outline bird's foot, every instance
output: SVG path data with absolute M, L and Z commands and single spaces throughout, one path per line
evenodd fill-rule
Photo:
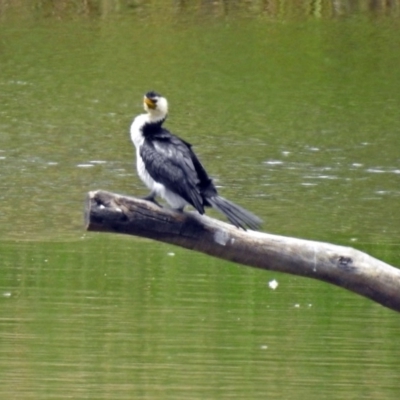
M 162 205 L 157 202 L 155 198 L 155 194 L 154 196 L 151 192 L 149 195 L 142 198 L 144 200 L 149 201 L 155 204 L 159 207 L 162 208 Z

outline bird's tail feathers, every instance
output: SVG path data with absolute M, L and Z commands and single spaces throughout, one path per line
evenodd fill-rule
M 258 230 L 262 224 L 262 220 L 252 213 L 239 206 L 220 196 L 215 196 L 211 197 L 208 197 L 207 200 L 211 205 L 211 206 L 225 215 L 233 225 L 246 231 L 246 227 L 247 227 L 253 230 Z

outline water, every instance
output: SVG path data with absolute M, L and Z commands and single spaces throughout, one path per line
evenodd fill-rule
M 0 2 L 0 163 L 2 174 L 0 200 L 0 266 L 0 398 L 26 399 L 69 398 L 118 399 L 291 398 L 296 399 L 399 398 L 399 324 L 397 314 L 357 295 L 317 281 L 247 268 L 167 245 L 136 238 L 83 232 L 82 219 L 85 192 L 99 188 L 134 195 L 147 194 L 132 167 L 134 155 L 127 132 L 131 119 L 141 111 L 142 93 L 155 88 L 170 99 L 171 111 L 168 127 L 192 143 L 224 196 L 243 205 L 263 218 L 268 232 L 353 246 L 393 265 L 399 266 L 400 128 L 398 121 L 400 94 L 398 7 L 369 10 L 349 2 L 317 2 L 308 8 L 289 3 L 270 2 L 263 8 L 256 2 L 170 4 L 130 2 L 60 2 L 56 5 L 39 0 L 34 7 Z M 274 291 L 267 284 L 274 278 L 280 285 Z

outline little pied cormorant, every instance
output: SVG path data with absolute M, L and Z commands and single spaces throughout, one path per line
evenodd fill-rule
M 262 221 L 256 216 L 250 212 L 218 195 L 216 188 L 192 149 L 190 144 L 176 136 L 162 126 L 168 115 L 168 103 L 166 99 L 154 91 L 150 91 L 144 95 L 144 108 L 147 113 L 137 116 L 132 123 L 130 130 L 131 139 L 136 148 L 137 170 L 140 178 L 151 191 L 145 199 L 155 202 L 155 196 L 159 196 L 167 201 L 172 208 L 182 210 L 187 205 L 193 206 L 200 214 L 204 214 L 204 206 L 212 207 L 223 213 L 235 227 L 244 229 L 249 228 L 255 230 L 259 228 Z

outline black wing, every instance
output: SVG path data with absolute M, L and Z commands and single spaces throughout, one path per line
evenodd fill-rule
M 196 162 L 200 164 L 191 149 L 190 145 L 167 131 L 163 130 L 162 134 L 146 138 L 140 150 L 140 154 L 151 177 L 157 182 L 163 184 L 166 188 L 182 197 L 202 214 L 204 213 L 204 206 L 200 188 L 201 179 L 195 167 Z
M 186 145 L 190 154 L 191 159 L 199 181 L 198 185 L 199 189 L 203 196 L 203 200 L 205 201 L 205 205 L 208 205 L 206 199 L 209 196 L 215 196 L 218 194 L 214 185 L 203 166 L 191 148 L 191 144 L 183 140 L 178 138 L 181 141 Z

